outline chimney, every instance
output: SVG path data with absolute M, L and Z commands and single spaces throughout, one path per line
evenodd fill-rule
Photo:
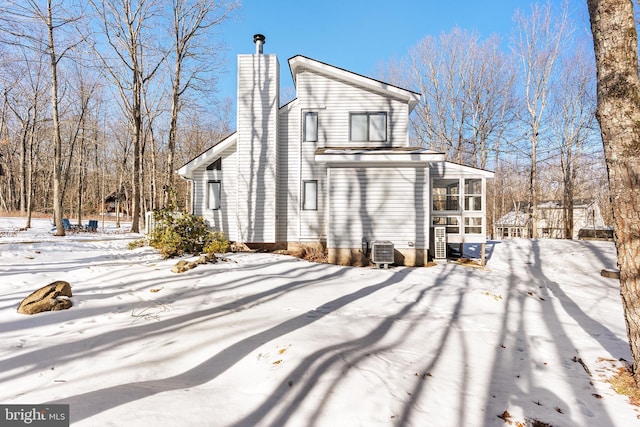
M 255 34 L 254 37 L 254 42 L 256 45 L 256 54 L 263 54 L 263 46 L 265 43 L 265 36 L 261 34 Z

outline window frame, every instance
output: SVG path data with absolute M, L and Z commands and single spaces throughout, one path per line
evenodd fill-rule
M 303 142 L 318 142 L 319 128 L 318 111 L 305 111 L 303 114 Z M 309 138 L 308 131 L 308 125 L 307 118 L 312 116 L 314 119 L 315 135 L 311 138 Z
M 464 178 L 464 210 L 468 212 L 483 212 L 483 187 L 482 178 Z M 472 192 L 467 191 L 473 186 L 469 184 L 472 181 L 476 181 L 479 185 L 479 192 Z M 477 209 L 472 209 L 472 204 L 474 208 L 477 207 Z
M 432 213 L 439 215 L 448 212 L 462 212 L 460 200 L 461 196 L 460 180 L 457 178 L 446 179 L 448 178 L 438 178 L 432 180 L 431 190 L 432 202 Z M 437 193 L 436 189 L 445 189 L 444 194 L 435 194 Z M 439 204 L 444 204 L 444 209 L 438 209 Z M 451 192 L 449 191 L 455 187 L 456 192 Z M 442 186 L 437 186 L 436 184 L 442 182 Z
M 446 235 L 453 234 L 457 235 L 462 234 L 461 231 L 462 222 L 460 216 L 442 214 L 442 215 L 433 216 L 431 220 L 431 227 L 446 227 Z M 443 220 L 444 222 L 439 221 Z
M 221 180 L 207 180 L 207 209 L 212 210 L 221 210 L 221 198 L 222 194 L 221 187 Z M 216 206 L 212 207 L 212 184 L 215 189 L 217 186 L 217 199 L 216 197 L 217 202 Z
M 303 180 L 302 187 L 302 211 L 318 211 L 318 180 Z M 307 189 L 308 184 L 313 185 L 315 189 L 314 193 L 315 197 L 312 199 L 309 198 L 310 195 Z M 312 206 L 308 206 L 308 203 L 312 203 Z
M 385 111 L 376 111 L 374 112 L 349 112 L 349 142 L 388 142 L 388 113 Z M 366 137 L 363 139 L 354 139 L 353 130 L 353 118 L 357 116 L 359 117 L 364 116 L 366 117 Z M 376 132 L 372 132 L 372 124 L 371 117 L 379 117 L 377 116 L 384 117 L 384 134 L 382 139 L 372 139 L 372 135 Z
M 471 235 L 483 235 L 484 225 L 483 217 L 478 215 L 469 216 L 465 216 L 463 220 L 464 234 Z M 480 223 L 474 223 L 478 221 Z M 470 231 L 474 229 L 476 231 Z

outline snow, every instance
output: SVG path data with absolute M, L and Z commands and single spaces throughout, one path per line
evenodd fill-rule
M 164 260 L 150 247 L 128 250 L 128 243 L 141 236 L 117 231 L 110 222 L 96 232 L 53 237 L 49 220 L 35 220 L 33 229 L 0 236 L 0 404 L 69 404 L 73 426 L 459 426 L 498 426 L 538 421 L 554 426 L 639 426 L 638 410 L 606 382 L 622 359 L 630 360 L 617 280 L 600 277 L 601 268 L 615 268 L 615 248 L 611 242 L 513 239 L 487 245 L 488 261 L 486 269 L 450 263 L 427 268 L 360 268 L 311 263 L 288 256 L 265 253 L 224 254 L 226 261 L 201 265 L 181 275 L 169 271 L 177 260 Z M 33 290 L 59 279 L 72 285 L 74 306 L 70 310 L 28 316 L 17 313 L 17 304 Z M 25 225 L 23 219 L 0 218 L 0 230 L 11 230 Z

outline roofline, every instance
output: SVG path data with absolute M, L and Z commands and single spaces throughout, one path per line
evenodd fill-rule
M 297 85 L 296 77 L 298 65 L 295 63 L 303 61 L 307 68 L 346 79 L 350 78 L 353 80 L 366 80 L 361 82 L 365 87 L 367 82 L 371 88 L 392 93 L 395 95 L 405 98 L 410 107 L 410 112 L 418 104 L 422 95 L 420 93 L 404 88 L 373 78 L 356 73 L 352 71 L 301 55 L 296 55 L 288 59 L 288 61 L 294 85 Z M 372 81 L 376 85 L 371 85 Z
M 449 164 L 463 168 L 470 169 L 477 171 L 481 171 L 480 172 L 488 177 L 493 177 L 496 173 L 493 171 L 481 168 L 465 165 L 461 163 L 449 161 L 446 161 L 445 164 Z
M 233 132 L 221 140 L 211 147 L 201 153 L 178 169 L 176 171 L 182 178 L 192 178 L 192 171 L 197 168 L 217 154 L 225 149 L 235 141 L 238 132 Z

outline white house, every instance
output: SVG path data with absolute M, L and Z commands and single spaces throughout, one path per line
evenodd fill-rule
M 565 239 L 565 208 L 562 201 L 551 200 L 538 203 L 538 217 L 535 225 L 539 238 Z M 497 237 L 505 239 L 518 237 L 529 238 L 532 234 L 532 221 L 527 204 L 522 202 L 517 205 L 515 209 L 509 212 L 499 219 L 496 224 Z M 605 230 L 605 223 L 598 204 L 595 199 L 576 199 L 573 203 L 573 234 L 570 239 L 578 239 L 580 231 L 588 229 L 595 230 Z
M 179 175 L 191 182 L 192 213 L 203 216 L 215 228 L 224 232 L 230 240 L 253 245 L 288 247 L 320 242 L 326 246 L 330 263 L 361 264 L 368 262 L 367 253 L 374 241 L 393 242 L 396 264 L 423 265 L 427 262 L 433 227 L 442 226 L 450 243 L 484 243 L 486 238 L 486 179 L 493 176 L 492 172 L 446 162 L 443 154 L 411 145 L 409 138 L 409 115 L 420 100 L 420 94 L 302 56 L 295 56 L 288 60 L 296 90 L 296 99 L 279 107 L 279 64 L 276 55 L 263 53 L 264 35 L 254 35 L 256 53 L 238 55 L 237 131 L 178 169 Z

